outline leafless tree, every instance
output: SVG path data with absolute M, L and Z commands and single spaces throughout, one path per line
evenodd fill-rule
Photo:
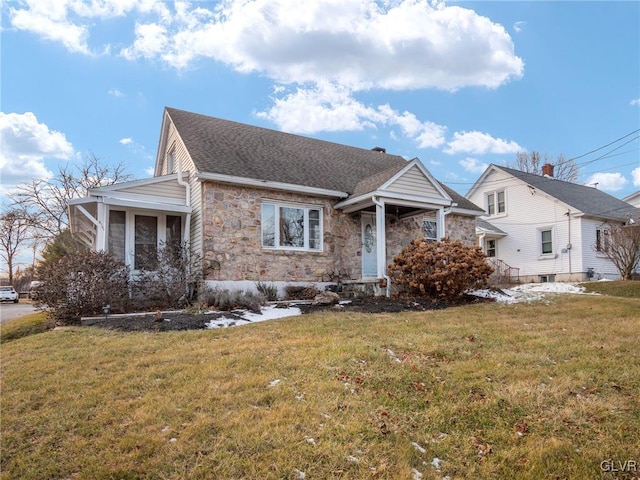
M 556 160 L 551 160 L 548 154 L 542 154 L 536 151 L 530 152 L 518 152 L 514 163 L 508 166 L 528 173 L 542 175 L 542 166 L 545 164 L 550 164 L 554 166 L 554 178 L 571 182 L 576 182 L 578 178 L 578 169 L 574 160 L 567 159 L 564 155 L 560 154 Z
M 31 233 L 33 229 L 32 219 L 24 215 L 24 211 L 17 209 L 10 209 L 0 215 L 0 256 L 7 264 L 9 283 L 13 285 L 13 281 L 16 256 L 31 237 Z
M 58 235 L 68 227 L 67 205 L 69 200 L 86 196 L 89 189 L 112 184 L 130 179 L 132 175 L 125 173 L 124 165 L 120 163 L 114 167 L 106 165 L 93 154 L 89 154 L 82 163 L 74 168 L 67 165 L 59 167 L 57 174 L 48 180 L 36 179 L 28 183 L 19 184 L 13 192 L 9 194 L 14 207 L 22 210 L 32 218 L 33 225 L 38 231 L 41 237 L 51 238 Z
M 630 223 L 626 225 L 618 225 L 612 226 L 608 229 L 606 242 L 602 245 L 598 246 L 600 250 L 607 255 L 609 259 L 613 262 L 623 280 L 628 280 L 632 279 L 634 273 L 640 265 L 640 223 Z

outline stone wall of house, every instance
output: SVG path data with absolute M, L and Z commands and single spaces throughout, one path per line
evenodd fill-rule
M 394 217 L 387 215 L 386 220 L 387 242 L 387 264 L 391 263 L 394 257 L 413 240 L 423 236 L 422 228 L 424 220 L 436 221 L 436 216 L 435 212 L 426 212 L 421 214 L 415 215 L 397 220 Z M 446 236 L 453 240 L 460 240 L 463 244 L 471 246 L 476 245 L 475 228 L 476 222 L 474 217 L 452 214 L 445 215 L 445 222 Z
M 203 186 L 202 207 L 203 229 L 203 263 L 205 280 L 221 281 L 306 282 L 334 282 L 338 280 L 360 279 L 361 275 L 361 218 L 359 213 L 345 214 L 334 209 L 335 200 L 328 198 L 209 182 L 205 182 Z M 323 251 L 317 252 L 263 248 L 261 240 L 261 204 L 268 201 L 317 206 L 323 209 Z M 387 263 L 391 262 L 394 256 L 414 239 L 422 235 L 422 222 L 426 219 L 435 220 L 434 212 L 429 212 L 397 220 L 389 214 L 386 218 L 387 244 Z M 447 236 L 471 245 L 475 244 L 475 218 L 451 214 L 446 216 Z
M 345 215 L 332 209 L 335 200 L 292 193 L 206 182 L 203 186 L 203 263 L 206 280 L 245 281 L 266 281 L 317 282 L 337 280 L 337 274 L 343 278 L 358 278 L 360 271 L 360 221 L 357 215 Z M 270 249 L 261 247 L 261 205 L 265 201 L 286 202 L 318 206 L 323 209 L 323 252 L 316 252 Z

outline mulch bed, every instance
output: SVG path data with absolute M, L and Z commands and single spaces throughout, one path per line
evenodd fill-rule
M 242 316 L 234 312 L 198 313 L 191 313 L 184 311 L 162 313 L 162 320 L 156 320 L 156 313 L 128 315 L 112 315 L 107 318 L 103 317 L 84 318 L 81 322 L 81 326 L 88 326 L 106 328 L 121 331 L 143 331 L 156 332 L 205 329 L 207 324 L 218 317 L 235 318 L 241 320 Z M 458 305 L 486 302 L 490 300 L 466 295 L 455 304 L 439 302 L 428 299 L 420 298 L 359 297 L 351 299 L 350 303 L 338 305 L 327 305 L 295 304 L 305 314 L 321 311 L 372 313 L 396 313 L 406 311 L 419 311 L 436 310 Z

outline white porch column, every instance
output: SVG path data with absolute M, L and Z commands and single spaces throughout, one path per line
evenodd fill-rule
M 436 218 L 438 238 L 438 241 L 443 238 L 446 238 L 445 215 L 445 207 L 441 207 L 437 209 Z
M 107 209 L 101 198 L 100 198 L 97 204 L 96 218 L 97 222 L 96 226 L 96 230 L 95 251 L 107 251 Z
M 377 248 L 377 278 L 386 278 L 386 240 L 385 217 L 385 205 L 384 200 L 374 198 L 374 202 L 376 205 L 376 234 L 377 242 L 376 240 Z

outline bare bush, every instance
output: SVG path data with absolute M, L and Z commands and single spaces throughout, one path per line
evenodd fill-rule
M 388 272 L 393 284 L 407 294 L 417 296 L 421 296 L 448 301 L 453 301 L 463 295 L 466 290 L 486 286 L 489 277 L 493 271 L 479 247 L 471 247 L 463 245 L 458 239 L 454 241 L 446 239 L 441 242 L 429 241 L 425 239 L 416 239 L 401 252 L 393 258 L 393 262 L 388 268 Z
M 88 252 L 62 257 L 58 261 L 45 264 L 37 270 L 40 281 L 36 293 L 36 307 L 47 311 L 56 320 L 66 323 L 78 323 L 81 316 L 102 314 L 105 306 L 110 304 L 111 312 L 126 312 L 130 306 L 129 293 L 129 282 L 130 270 L 125 264 L 115 259 L 109 254 L 102 252 Z
M 629 224 L 611 226 L 606 232 L 606 236 L 601 245 L 595 245 L 596 250 L 601 251 L 610 259 L 617 269 L 620 275 L 623 280 L 631 280 L 640 264 L 640 224 L 634 222 Z
M 137 308 L 144 309 L 181 308 L 190 305 L 197 295 L 197 285 L 200 278 L 200 263 L 199 258 L 191 254 L 188 243 L 180 240 L 175 240 L 162 245 L 156 254 L 143 259 L 141 271 L 135 275 L 132 287 L 132 296 Z
M 263 282 L 256 282 L 256 288 L 259 293 L 265 297 L 267 301 L 278 301 L 278 287 L 272 284 L 267 284 Z
M 290 286 L 285 287 L 285 298 L 288 300 L 312 300 L 319 294 L 323 292 L 312 285 L 304 286 L 288 285 Z
M 245 309 L 257 313 L 261 312 L 261 307 L 266 301 L 264 296 L 255 293 L 251 291 L 233 290 L 214 288 L 206 291 L 205 295 L 205 299 L 207 306 L 214 307 L 219 310 L 226 311 L 237 309 Z

